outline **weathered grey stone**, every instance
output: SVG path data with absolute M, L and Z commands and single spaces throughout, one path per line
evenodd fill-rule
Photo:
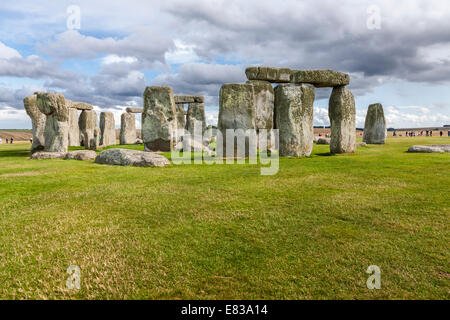
M 147 152 L 135 150 L 119 149 L 110 149 L 101 152 L 96 158 L 95 161 L 96 163 L 113 165 L 120 165 L 125 166 L 130 165 L 144 167 L 160 167 L 170 165 L 170 161 L 165 157 L 152 152 Z
M 365 121 L 363 141 L 369 144 L 385 144 L 385 142 L 387 135 L 386 121 L 382 105 L 379 103 L 373 104 L 369 106 L 366 116 Z
M 331 140 L 329 138 L 319 137 L 321 138 L 317 139 L 316 144 L 319 145 L 330 145 Z
M 350 82 L 350 78 L 348 74 L 343 73 L 331 70 L 300 70 L 298 71 L 293 71 L 291 75 L 291 82 L 296 83 L 307 83 L 312 84 L 317 87 L 332 87 L 348 85 Z
M 32 123 L 33 142 L 31 148 L 31 153 L 39 151 L 44 150 L 45 144 L 45 139 L 44 135 L 46 119 L 46 115 L 42 113 L 37 106 L 37 95 L 33 94 L 25 98 L 23 101 L 26 112 L 31 119 Z
M 121 128 L 119 136 L 120 143 L 121 145 L 134 144 L 136 140 L 137 135 L 136 133 L 135 114 L 126 112 L 121 115 Z
M 78 110 L 74 108 L 69 108 L 68 113 L 69 111 L 69 137 L 68 135 L 69 142 L 69 146 L 80 146 L 80 133 L 78 121 Z
M 273 129 L 274 99 L 274 90 L 271 84 L 266 81 L 250 80 L 246 82 L 252 85 L 254 90 L 255 116 L 255 123 L 256 129 L 266 129 L 268 130 Z
M 367 143 L 363 142 L 359 142 L 358 144 L 357 142 L 355 146 L 358 147 L 367 146 Z
M 68 138 L 69 126 L 68 119 L 69 121 L 69 115 L 68 108 L 66 104 L 64 96 L 61 94 L 49 92 L 50 93 L 37 92 L 37 105 L 40 111 L 46 115 L 46 122 L 44 132 L 45 142 L 45 146 L 44 150 L 47 152 L 67 152 L 69 140 Z
M 101 112 L 100 117 L 100 127 L 101 145 L 105 147 L 106 146 L 115 145 L 116 143 L 116 138 L 115 125 L 114 114 L 111 112 Z
M 172 151 L 174 140 L 176 140 L 176 134 L 177 124 L 176 111 L 174 99 L 173 89 L 166 86 L 150 86 L 145 89 L 144 96 L 144 111 L 142 115 L 142 133 L 145 151 Z
M 175 103 L 177 104 L 196 103 L 204 103 L 204 96 L 200 95 L 175 95 L 174 98 Z
M 194 134 L 194 126 L 196 125 L 200 127 L 202 136 L 206 129 L 206 118 L 205 114 L 204 103 L 189 103 L 186 118 L 186 129 L 189 133 Z
M 81 135 L 84 147 L 89 150 L 96 150 L 99 145 L 100 131 L 98 124 L 98 118 L 96 112 L 93 110 L 83 110 L 80 115 L 79 120 L 80 135 Z
M 65 152 L 51 152 L 40 151 L 36 152 L 31 155 L 31 159 L 35 160 L 50 159 L 64 159 L 67 153 Z
M 312 151 L 314 134 L 313 127 L 313 107 L 315 96 L 315 90 L 313 86 L 306 84 L 279 84 L 275 89 L 275 123 L 276 129 L 279 129 L 279 152 L 281 156 L 291 156 L 296 157 L 309 156 Z
M 355 118 L 356 114 L 354 97 L 350 90 L 349 90 L 344 86 L 332 88 L 333 89 L 329 102 L 329 108 L 328 112 L 331 126 L 331 140 L 330 149 L 331 153 L 350 153 L 354 152 L 356 139 L 355 129 L 356 130 Z
M 251 80 L 259 80 L 268 81 L 274 83 L 290 83 L 292 70 L 287 68 L 277 68 L 267 67 L 261 66 L 263 67 L 248 67 L 245 72 L 248 79 Z
M 126 112 L 133 113 L 141 113 L 143 112 L 143 108 L 136 108 L 128 107 L 127 109 L 126 107 Z
M 450 144 L 446 144 L 448 145 L 417 145 L 411 146 L 408 150 L 408 152 L 413 153 L 439 153 L 450 152 Z
M 223 152 L 225 156 L 227 143 L 226 134 L 226 129 L 243 129 L 244 131 L 248 129 L 255 129 L 256 125 L 256 113 L 254 99 L 254 86 L 251 84 L 225 84 L 220 88 L 219 99 L 219 105 L 218 128 L 221 132 L 223 136 Z M 248 153 L 249 142 L 247 137 L 245 149 Z M 238 147 L 233 141 L 228 142 L 234 144 L 235 153 Z
M 89 104 L 82 102 L 71 102 L 71 104 L 70 108 L 74 108 L 78 110 L 93 110 L 93 106 Z
M 184 104 L 179 103 L 175 105 L 176 109 L 177 125 L 177 129 L 182 130 L 180 129 L 185 129 L 186 123 L 186 112 L 184 108 Z
M 66 153 L 64 159 L 83 160 L 87 161 L 92 160 L 93 160 L 96 158 L 97 154 L 95 151 L 91 150 L 80 150 L 76 151 L 73 151 Z

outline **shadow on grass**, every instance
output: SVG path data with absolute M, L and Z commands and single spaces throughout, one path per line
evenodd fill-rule
M 326 157 L 331 156 L 335 156 L 335 154 L 333 154 L 330 152 L 326 152 L 322 153 L 316 153 L 313 155 L 318 156 Z
M 11 157 L 29 157 L 30 155 L 30 151 L 28 150 L 4 150 L 0 151 L 0 158 Z

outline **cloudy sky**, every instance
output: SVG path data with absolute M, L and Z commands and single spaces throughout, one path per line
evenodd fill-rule
M 115 111 L 118 126 L 120 114 L 126 106 L 141 106 L 144 89 L 148 85 L 170 85 L 177 94 L 205 94 L 208 121 L 211 125 L 217 121 L 219 88 L 224 83 L 245 81 L 244 68 L 253 65 L 263 65 L 301 69 L 333 69 L 351 74 L 351 89 L 356 96 L 357 112 L 357 126 L 362 128 L 368 104 L 379 102 L 383 103 L 389 127 L 439 126 L 450 123 L 450 6 L 447 0 L 354 1 L 350 0 L 280 1 L 239 1 L 185 0 L 179 1 L 109 0 L 35 1 L 16 0 L 2 3 L 0 10 L 0 128 L 31 128 L 31 123 L 24 111 L 22 98 L 38 90 L 62 92 L 70 100 L 92 103 L 98 111 Z M 329 125 L 327 116 L 329 89 L 316 89 L 315 125 Z

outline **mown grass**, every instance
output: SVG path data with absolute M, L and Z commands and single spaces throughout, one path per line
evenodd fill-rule
M 449 138 L 400 138 L 389 138 L 387 145 L 360 147 L 355 154 L 329 156 L 328 146 L 315 146 L 311 158 L 281 159 L 279 173 L 274 176 L 261 176 L 259 165 L 184 165 L 161 168 L 118 167 L 72 160 L 28 160 L 28 144 L 0 145 L 0 298 L 13 299 L 317 299 L 448 299 L 450 284 L 449 244 L 450 184 L 450 154 L 409 154 L 405 152 L 410 145 L 450 143 Z M 66 289 L 67 269 L 70 264 L 81 267 L 81 290 Z M 366 269 L 370 264 L 381 267 L 381 290 L 368 290 Z M 143 146 L 125 146 L 139 149 Z

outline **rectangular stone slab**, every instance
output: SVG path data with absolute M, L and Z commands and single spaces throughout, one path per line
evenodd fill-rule
M 324 87 L 329 87 L 344 86 L 350 84 L 350 78 L 348 74 L 343 73 L 331 70 L 303 70 L 299 71 L 293 71 L 291 75 L 291 83 L 304 83 L 313 84 L 314 86 L 319 88 Z
M 71 104 L 71 108 L 74 108 L 78 110 L 93 110 L 93 106 L 89 104 L 82 102 L 72 102 Z
M 174 96 L 175 102 L 176 104 L 195 103 L 203 103 L 205 99 L 204 100 L 204 96 L 200 95 L 176 95 Z
M 286 68 L 259 67 L 248 67 L 245 72 L 248 80 L 256 80 L 267 81 L 273 83 L 289 83 L 291 79 L 291 74 L 293 70 Z
M 126 112 L 131 113 L 141 113 L 143 112 L 143 108 L 136 108 L 128 107 L 127 109 L 126 107 Z

